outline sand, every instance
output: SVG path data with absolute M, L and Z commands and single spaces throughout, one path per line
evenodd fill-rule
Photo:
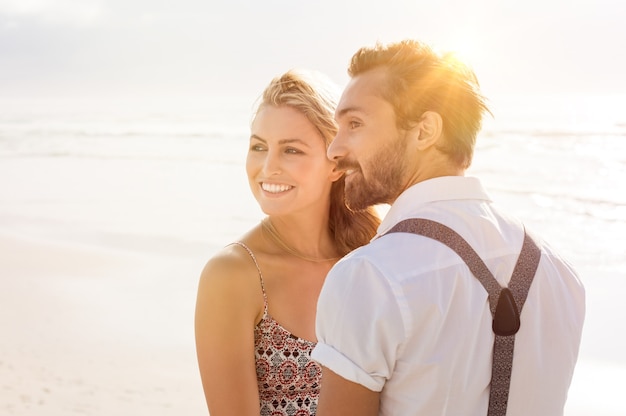
M 0 414 L 8 416 L 73 415 L 207 415 L 195 358 L 193 339 L 193 311 L 197 276 L 204 260 L 198 252 L 188 250 L 189 255 L 170 255 L 148 250 L 115 249 L 110 247 L 19 236 L 0 231 L 0 303 L 3 312 L 0 317 Z M 602 342 L 603 324 L 594 320 L 596 315 L 604 316 L 611 311 L 597 312 L 602 306 L 592 298 L 589 306 L 597 313 L 590 315 L 581 353 L 565 414 L 569 416 L 615 416 L 624 414 L 624 407 L 615 399 L 620 396 L 625 367 L 598 358 L 600 354 L 617 355 L 612 346 Z
M 195 295 L 194 279 L 175 279 L 180 276 L 197 274 L 200 265 L 186 259 L 51 241 L 20 238 L 14 235 L 0 234 L 0 303 L 3 312 L 0 316 L 0 331 L 3 335 L 0 344 L 0 414 L 20 416 L 33 415 L 194 415 L 207 414 L 196 364 L 193 337 L 193 310 Z

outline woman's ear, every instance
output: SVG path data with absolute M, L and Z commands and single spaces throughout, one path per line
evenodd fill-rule
M 417 142 L 417 148 L 420 150 L 424 150 L 434 145 L 443 135 L 443 121 L 441 116 L 437 112 L 431 111 L 424 112 L 420 121 L 415 127 L 418 133 Z
M 341 178 L 345 172 L 342 170 L 337 169 L 337 165 L 335 163 L 334 165 L 330 175 L 331 182 L 335 182 Z

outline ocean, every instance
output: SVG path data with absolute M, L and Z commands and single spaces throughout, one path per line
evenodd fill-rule
M 203 263 L 219 248 L 238 237 L 263 217 L 248 189 L 244 166 L 254 96 L 200 99 L 152 100 L 126 99 L 60 99 L 50 98 L 0 99 L 0 235 L 189 259 L 199 273 L 176 277 L 187 288 L 194 286 Z M 575 265 L 587 289 L 587 317 L 579 361 L 565 415 L 626 415 L 617 387 L 626 377 L 626 337 L 622 331 L 626 312 L 620 307 L 626 288 L 626 96 L 504 96 L 491 100 L 493 117 L 488 117 L 478 139 L 475 158 L 468 175 L 480 177 L 496 202 L 549 242 Z M 0 274 L 4 265 L 0 252 Z

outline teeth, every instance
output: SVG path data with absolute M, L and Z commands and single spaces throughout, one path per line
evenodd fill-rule
M 282 184 L 272 184 L 262 183 L 261 186 L 264 191 L 271 193 L 277 193 L 284 192 L 293 188 L 293 187 L 288 185 Z

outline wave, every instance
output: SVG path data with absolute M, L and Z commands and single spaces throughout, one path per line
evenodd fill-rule
M 156 140 L 167 139 L 174 140 L 187 139 L 210 140 L 247 140 L 249 135 L 247 127 L 236 129 L 229 127 L 218 128 L 211 126 L 204 128 L 190 128 L 182 126 L 174 128 L 168 127 L 124 128 L 119 126 L 110 128 L 86 128 L 81 126 L 61 128 L 4 128 L 0 124 L 0 141 L 26 139 L 34 139 L 43 141 L 51 139 L 74 139 L 78 140 L 85 139 L 106 139 L 113 140 L 136 139 Z M 541 130 L 529 128 L 516 129 L 484 130 L 479 133 L 479 137 L 499 139 L 506 137 L 518 137 L 556 139 L 565 138 L 588 139 L 601 137 L 606 138 L 626 138 L 626 129 L 582 130 Z
M 603 137 L 626 137 L 626 129 L 622 130 L 626 125 L 625 123 L 623 126 L 616 125 L 616 129 L 574 130 L 576 129 L 561 129 L 557 130 L 553 129 L 539 129 L 529 128 L 489 130 L 485 130 L 480 133 L 481 136 L 492 138 L 507 136 L 518 136 L 544 138 L 558 138 L 569 137 L 580 138 Z
M 38 138 L 44 140 L 48 138 L 109 138 L 113 139 L 134 138 L 169 138 L 173 139 L 182 138 L 219 139 L 240 135 L 242 133 L 234 133 L 232 128 L 216 128 L 212 126 L 196 129 L 183 126 L 174 128 L 167 126 L 148 126 L 144 128 L 113 126 L 107 128 L 93 127 L 92 128 L 81 126 L 70 127 L 10 128 L 0 125 L 0 138 L 16 138 L 23 137 Z
M 110 154 L 91 152 L 63 151 L 51 151 L 47 152 L 35 151 L 27 151 L 9 154 L 0 152 L 0 159 L 7 159 L 50 158 L 57 159 L 64 158 L 89 159 L 107 161 L 124 161 L 159 162 L 198 162 L 224 166 L 241 165 L 241 160 L 243 156 L 239 155 L 235 158 L 230 158 L 219 155 L 179 154 L 181 155 L 161 154 Z
M 604 195 L 600 198 L 592 195 L 581 196 L 581 195 L 558 192 L 530 190 L 517 190 L 508 188 L 494 187 L 493 191 L 505 194 L 522 196 L 537 205 L 555 211 L 564 213 L 570 216 L 581 216 L 607 222 L 617 222 L 622 223 L 626 221 L 626 195 L 611 195 L 619 199 L 609 199 L 609 195 Z

